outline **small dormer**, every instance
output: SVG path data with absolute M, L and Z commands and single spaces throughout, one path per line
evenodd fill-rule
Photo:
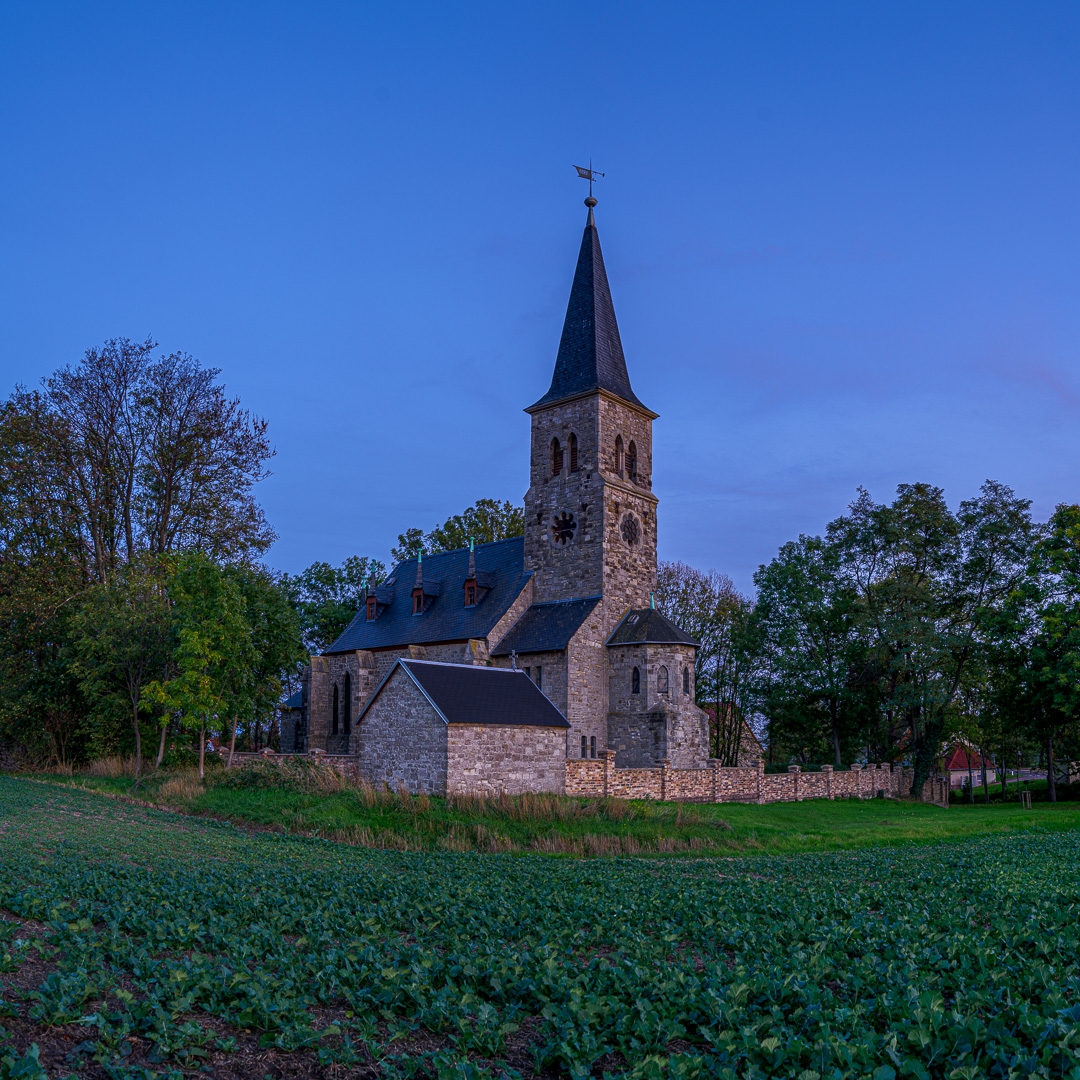
M 364 613 L 366 622 L 376 621 L 390 605 L 393 599 L 392 583 L 394 579 L 390 579 L 382 585 L 376 586 L 367 578 L 361 583 L 364 591 Z
M 416 580 L 412 592 L 412 615 L 421 615 L 429 608 L 434 600 L 441 592 L 441 582 L 425 581 L 423 572 L 422 553 L 418 551 Z
M 489 571 L 477 570 L 474 550 L 475 544 L 474 539 L 470 537 L 469 554 L 469 560 L 467 574 L 463 587 L 464 599 L 464 607 L 471 608 L 478 606 L 482 601 L 487 592 L 491 589 L 494 583 L 494 575 Z

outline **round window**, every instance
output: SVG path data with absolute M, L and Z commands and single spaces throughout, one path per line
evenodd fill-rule
M 564 511 L 553 519 L 551 527 L 551 534 L 554 541 L 562 546 L 568 543 L 573 539 L 576 528 L 576 523 L 574 517 Z
M 628 513 L 623 517 L 620 528 L 622 536 L 627 545 L 632 547 L 638 544 L 641 538 L 641 527 L 636 517 L 632 514 Z

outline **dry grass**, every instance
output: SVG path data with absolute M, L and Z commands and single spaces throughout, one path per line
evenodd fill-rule
M 87 776 L 112 778 L 123 777 L 136 777 L 135 757 L 107 756 L 90 762 L 82 772 Z
M 191 769 L 175 774 L 165 781 L 158 790 L 157 797 L 167 803 L 191 803 L 205 792 L 205 787 L 198 775 L 197 770 Z

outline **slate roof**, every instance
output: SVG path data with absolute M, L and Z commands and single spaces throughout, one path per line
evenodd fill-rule
M 491 652 L 491 656 L 504 656 L 514 652 L 518 654 L 561 650 L 566 648 L 573 635 L 601 599 L 598 595 L 587 598 L 531 605 Z
M 411 678 L 446 723 L 529 726 L 570 728 L 566 719 L 522 670 L 399 659 L 380 685 L 359 717 L 360 723 L 398 666 Z
M 302 690 L 298 690 L 289 697 L 281 707 L 285 709 L 301 709 L 303 704 L 303 694 Z
M 551 385 L 547 393 L 526 411 L 531 411 L 560 400 L 598 389 L 606 390 L 624 400 L 645 409 L 631 388 L 593 213 L 590 207 L 579 254 Z
M 483 573 L 490 584 L 477 605 L 468 609 L 464 605 L 464 584 L 468 572 L 469 550 L 464 549 L 423 557 L 424 592 L 430 596 L 423 614 L 413 615 L 411 598 L 416 578 L 416 559 L 410 559 L 396 565 L 387 579 L 376 591 L 381 613 L 376 620 L 368 621 L 363 607 L 335 642 L 326 650 L 326 654 L 486 637 L 520 593 L 530 575 L 524 568 L 524 539 L 519 537 L 476 546 L 475 553 L 478 580 Z
M 629 610 L 607 640 L 606 645 L 639 644 L 660 644 L 675 643 L 691 645 L 697 647 L 701 644 L 694 640 L 657 610 L 651 609 Z

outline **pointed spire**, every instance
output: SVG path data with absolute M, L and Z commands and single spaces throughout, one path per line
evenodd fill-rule
M 547 393 L 527 411 L 594 390 L 603 389 L 641 408 L 645 408 L 631 389 L 593 212 L 596 200 L 591 197 L 586 200 L 588 215 L 578 259 L 551 385 Z
M 469 537 L 469 558 L 467 580 L 475 580 L 476 576 L 476 567 L 474 550 L 475 542 L 473 537 Z
M 423 585 L 422 549 L 418 549 L 417 554 L 417 568 L 414 589 L 422 589 Z

